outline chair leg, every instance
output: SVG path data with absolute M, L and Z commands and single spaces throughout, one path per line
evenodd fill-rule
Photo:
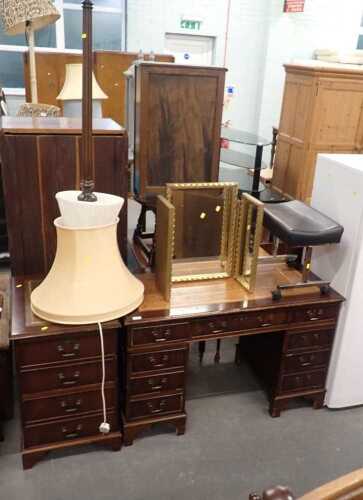
M 241 348 L 240 343 L 237 343 L 235 347 L 235 363 L 238 367 L 241 363 Z
M 217 339 L 216 347 L 216 351 L 215 355 L 214 360 L 215 363 L 219 363 L 220 359 L 220 355 L 221 341 L 220 339 Z
M 145 206 L 146 205 L 141 205 L 141 209 L 133 236 L 134 240 L 138 238 L 137 237 L 141 236 L 144 231 L 145 233 L 146 223 L 146 214 L 147 210 Z
M 206 342 L 204 341 L 200 341 L 198 344 L 199 354 L 199 358 L 200 364 L 202 364 L 205 351 L 206 346 Z

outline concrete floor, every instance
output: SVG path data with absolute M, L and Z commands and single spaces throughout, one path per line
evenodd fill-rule
M 114 452 L 94 447 L 83 447 L 72 451 L 51 453 L 30 471 L 22 471 L 20 449 L 20 423 L 18 413 L 15 419 L 5 425 L 6 441 L 0 444 L 0 500 L 223 500 L 247 500 L 249 492 L 262 490 L 270 485 L 287 484 L 299 495 L 338 476 L 363 466 L 363 408 L 332 411 L 326 409 L 315 411 L 305 405 L 286 411 L 278 420 L 269 417 L 267 399 L 254 376 L 245 365 L 238 367 L 234 366 L 234 342 L 226 340 L 222 342 L 222 357 L 220 365 L 213 365 L 215 342 L 208 342 L 204 365 L 199 367 L 196 343 L 191 347 L 186 407 L 188 416 L 186 435 L 178 437 L 167 427 L 156 427 L 135 441 L 133 446 Z M 138 204 L 129 200 L 129 235 L 131 236 L 137 220 Z
M 226 340 L 222 344 L 222 357 L 220 365 L 213 365 L 215 343 L 209 342 L 203 367 L 198 366 L 197 345 L 193 345 L 190 356 L 187 404 L 188 421 L 186 435 L 178 437 L 168 427 L 156 427 L 135 441 L 133 445 L 116 452 L 90 447 L 64 452 L 53 452 L 29 471 L 22 471 L 19 449 L 20 437 L 20 423 L 18 417 L 5 425 L 6 441 L 0 445 L 0 500 L 113 500 L 117 499 L 138 500 L 206 500 L 247 500 L 249 492 L 280 483 L 289 484 L 298 495 L 318 485 L 350 471 L 363 466 L 363 408 L 334 411 L 325 409 L 316 411 L 305 405 L 287 411 L 278 419 L 271 419 L 267 412 L 267 400 L 257 381 L 246 366 L 236 367 L 233 362 L 234 342 Z

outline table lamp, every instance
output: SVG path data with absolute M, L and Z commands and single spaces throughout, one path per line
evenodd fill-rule
M 64 85 L 57 99 L 63 101 L 63 115 L 67 117 L 78 117 L 81 115 L 82 105 L 82 64 L 66 64 L 66 72 Z M 93 72 L 92 73 L 92 91 L 93 113 L 93 117 L 98 118 L 102 118 L 102 100 L 108 99 L 108 96 L 103 92 L 98 83 Z
M 0 5 L 0 12 L 4 25 L 5 31 L 7 35 L 15 35 L 25 33 L 29 49 L 30 81 L 32 103 L 38 103 L 35 55 L 34 46 L 34 32 L 43 28 L 50 24 L 55 22 L 61 17 L 51 0 L 1 0 Z
M 116 232 L 119 220 L 117 216 L 124 202 L 123 198 L 105 193 L 94 193 L 93 168 L 92 117 L 92 9 L 93 5 L 90 0 L 83 0 L 83 69 L 82 126 L 81 191 L 65 191 L 55 194 L 62 215 L 54 221 L 57 233 L 57 246 L 56 255 L 52 266 L 44 281 L 31 293 L 31 309 L 39 317 L 52 322 L 64 324 L 90 324 L 120 318 L 138 307 L 143 300 L 144 285 L 130 273 L 123 261 L 118 248 Z

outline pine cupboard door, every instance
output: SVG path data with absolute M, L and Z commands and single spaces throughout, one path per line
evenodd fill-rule
M 357 152 L 361 150 L 363 146 L 363 80 L 356 82 L 353 80 L 337 80 L 321 78 L 318 83 L 317 97 L 312 126 L 313 131 L 312 142 L 314 149 L 327 152 Z
M 279 138 L 291 144 L 302 146 L 310 141 L 311 131 L 311 124 L 310 117 L 313 110 L 314 103 L 315 83 L 312 78 L 305 76 L 287 74 L 284 92 L 280 123 L 279 128 Z

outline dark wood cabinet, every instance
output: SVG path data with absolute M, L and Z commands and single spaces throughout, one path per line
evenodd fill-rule
M 134 186 L 137 193 L 142 196 L 147 192 L 160 193 L 167 182 L 198 182 L 218 180 L 220 149 L 220 138 L 225 78 L 225 69 L 216 67 L 202 67 L 150 62 L 138 62 L 129 70 L 128 99 L 133 104 L 129 108 L 134 107 L 134 117 L 129 123 L 130 144 L 134 151 Z
M 70 326 L 47 323 L 34 316 L 30 309 L 30 295 L 31 283 L 19 277 L 14 280 L 12 291 L 13 303 L 11 340 L 13 341 L 19 384 L 23 437 L 23 468 L 30 468 L 46 453 L 55 449 L 93 443 L 102 443 L 110 446 L 115 450 L 120 450 L 122 437 L 120 427 L 118 394 L 119 390 L 119 367 L 118 345 L 119 323 L 115 321 L 103 324 L 105 352 L 105 394 L 107 413 L 107 420 L 111 427 L 109 434 L 100 434 L 99 425 L 103 421 L 101 389 L 102 367 L 99 333 L 94 325 Z
M 59 191 L 79 188 L 80 177 L 81 123 L 79 119 L 55 118 L 24 118 L 2 117 L 0 127 L 0 146 L 5 206 L 7 221 L 12 274 L 16 276 L 46 274 L 53 261 L 56 248 L 56 232 L 52 221 L 60 215 L 54 194 Z M 126 132 L 114 122 L 108 120 L 94 120 L 94 178 L 97 191 L 118 195 L 127 199 L 127 157 L 128 141 Z M 127 232 L 127 204 L 125 203 L 120 214 L 120 222 L 118 228 L 118 242 L 124 258 L 126 258 Z

